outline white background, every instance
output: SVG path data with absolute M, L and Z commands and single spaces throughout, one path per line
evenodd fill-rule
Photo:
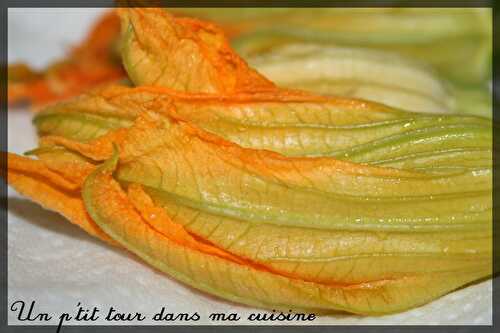
M 243 318 L 251 312 L 262 311 L 223 301 L 196 291 L 147 266 L 123 250 L 112 248 L 94 239 L 56 214 L 45 210 L 9 189 L 8 238 L 9 257 L 8 262 L 9 306 L 16 300 L 37 301 L 36 311 L 50 312 L 55 318 L 63 312 L 74 312 L 79 301 L 86 307 L 97 306 L 103 311 L 111 306 L 126 312 L 142 312 L 149 315 L 147 321 L 140 324 L 155 324 L 148 319 L 163 306 L 170 312 L 198 312 L 202 318 L 197 324 L 211 324 L 207 319 L 209 312 L 238 312 Z M 8 35 L 9 39 L 8 61 L 25 61 L 41 69 L 58 57 L 62 56 L 69 46 L 83 38 L 91 23 L 100 9 L 9 9 Z M 352 315 L 336 315 L 319 317 L 313 324 L 419 324 L 427 325 L 438 324 L 491 324 L 491 281 L 487 281 L 448 295 L 426 306 L 399 314 L 381 317 L 360 317 Z M 35 134 L 31 122 L 31 115 L 28 111 L 10 110 L 8 131 L 9 152 L 21 153 L 36 146 Z M 9 324 L 19 324 L 15 313 L 9 312 Z M 100 321 L 94 324 L 110 324 Z M 243 319 L 238 324 L 247 324 Z

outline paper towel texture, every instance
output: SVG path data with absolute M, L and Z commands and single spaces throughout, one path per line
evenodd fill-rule
M 254 324 L 244 319 L 250 314 L 263 311 L 220 300 L 192 289 L 151 268 L 124 250 L 113 248 L 93 238 L 55 213 L 47 211 L 9 189 L 8 232 L 8 292 L 9 306 L 17 300 L 36 301 L 36 309 L 55 315 L 51 324 L 56 324 L 58 314 L 75 311 L 78 302 L 85 307 L 98 306 L 103 312 L 111 306 L 120 311 L 145 314 L 148 318 L 139 324 L 149 325 L 153 324 L 166 325 L 166 323 L 152 321 L 151 317 L 163 307 L 169 312 L 198 312 L 201 318 L 196 324 L 222 324 L 209 321 L 208 315 L 215 312 L 238 313 L 242 318 L 237 324 Z M 82 38 L 99 9 L 10 9 L 9 14 L 9 61 L 23 60 L 38 67 L 44 66 L 62 54 L 67 46 Z M 469 324 L 492 325 L 492 281 L 488 280 L 450 294 L 425 306 L 395 315 L 376 317 L 362 317 L 351 315 L 335 315 L 319 317 L 308 325 L 342 325 L 351 324 L 374 325 L 409 324 L 428 325 L 442 324 L 453 325 Z M 36 146 L 35 134 L 31 122 L 32 115 L 26 110 L 16 110 L 9 113 L 8 130 L 9 152 L 22 153 Z M 8 319 L 10 325 L 31 323 L 17 321 L 15 312 L 9 312 Z M 111 324 L 105 320 L 100 320 L 89 324 Z M 186 324 L 179 322 L 167 324 Z

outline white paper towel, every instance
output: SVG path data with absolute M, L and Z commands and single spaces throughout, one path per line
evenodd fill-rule
M 201 293 L 178 282 L 140 262 L 137 258 L 123 250 L 110 247 L 93 238 L 55 213 L 49 212 L 9 190 L 8 233 L 8 293 L 9 305 L 18 300 L 29 302 L 36 300 L 36 310 L 53 314 L 52 324 L 56 324 L 60 313 L 75 311 L 78 303 L 85 307 L 97 306 L 103 312 L 112 306 L 122 312 L 140 312 L 147 315 L 147 320 L 136 324 L 152 324 L 167 325 L 163 322 L 153 322 L 150 317 L 164 306 L 167 312 L 199 312 L 201 319 L 196 324 L 222 324 L 212 322 L 207 318 L 211 312 L 238 313 L 242 318 L 237 324 L 253 324 L 244 319 L 251 313 L 264 311 L 234 304 Z M 9 10 L 9 61 L 21 59 L 41 67 L 62 54 L 66 46 L 83 36 L 93 18 L 100 10 L 62 9 Z M 374 325 L 409 324 L 430 325 L 440 324 L 455 325 L 467 324 L 492 325 L 492 284 L 489 280 L 452 293 L 425 306 L 395 315 L 376 317 L 365 317 L 346 315 L 320 316 L 309 325 L 340 325 L 353 324 Z M 17 110 L 9 113 L 8 132 L 9 152 L 21 153 L 36 146 L 35 134 L 31 124 L 31 113 Z M 37 323 L 18 322 L 15 312 L 9 312 L 9 325 Z M 111 324 L 102 320 L 82 324 Z M 181 322 L 167 324 L 186 324 Z

